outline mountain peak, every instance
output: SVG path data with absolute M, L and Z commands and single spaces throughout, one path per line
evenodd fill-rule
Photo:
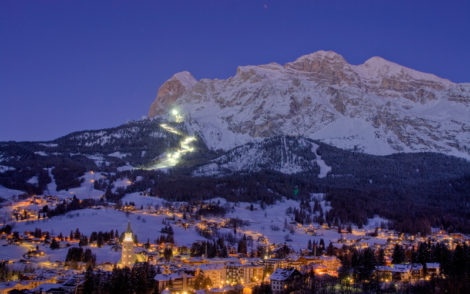
M 344 57 L 337 53 L 333 51 L 327 51 L 321 50 L 308 54 L 304 55 L 298 58 L 293 62 L 288 63 L 285 65 L 286 67 L 302 71 L 315 71 L 321 68 L 323 68 L 327 65 L 341 65 L 348 64 Z
M 320 50 L 315 52 L 301 56 L 296 61 L 304 60 L 306 59 L 311 60 L 332 59 L 346 62 L 343 56 L 333 51 L 329 50 L 327 51 L 323 50 Z
M 197 83 L 197 80 L 193 77 L 191 73 L 187 71 L 183 71 L 175 74 L 169 79 L 172 80 L 177 80 L 187 89 L 189 89 Z
M 374 56 L 365 61 L 364 63 L 354 67 L 355 71 L 363 78 L 368 79 L 376 79 L 382 77 L 387 77 L 385 78 L 394 77 L 398 77 L 400 76 L 405 77 L 408 79 L 417 80 L 421 80 L 438 83 L 445 87 L 449 87 L 455 84 L 450 81 L 436 76 L 432 74 L 426 73 L 421 72 L 398 64 L 378 56 Z
M 168 110 L 167 107 L 173 104 L 176 100 L 179 97 L 185 92 L 191 89 L 198 81 L 187 71 L 183 71 L 175 74 L 169 79 L 159 88 L 156 99 L 155 99 L 150 108 L 148 115 L 149 117 L 153 117 L 159 114 L 162 114 Z
M 336 83 L 343 79 L 337 75 L 343 73 L 350 73 L 350 67 L 349 63 L 345 60 L 343 56 L 333 51 L 325 51 L 321 50 L 310 54 L 304 55 L 300 57 L 293 62 L 285 64 L 285 68 L 301 72 L 312 73 L 325 80 L 334 81 L 332 82 Z M 346 77 L 347 82 L 352 82 L 353 77 Z
M 340 55 L 332 51 L 318 51 L 298 58 L 293 62 L 283 65 L 273 64 L 240 66 L 234 76 L 224 80 L 203 79 L 197 82 L 188 72 L 178 73 L 163 84 L 149 112 L 150 117 L 167 114 L 170 109 L 177 107 L 187 114 L 191 130 L 199 135 L 209 148 L 228 150 L 236 146 L 264 138 L 281 135 L 301 135 L 311 139 L 318 139 L 342 148 L 356 148 L 374 154 L 389 154 L 394 152 L 427 151 L 444 152 L 469 158 L 470 154 L 464 147 L 470 144 L 468 111 L 470 106 L 470 87 L 461 84 L 457 85 L 433 75 L 416 71 L 379 57 L 373 57 L 359 65 L 351 65 Z

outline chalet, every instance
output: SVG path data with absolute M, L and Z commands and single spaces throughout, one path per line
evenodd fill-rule
M 303 275 L 299 271 L 294 268 L 288 268 L 286 269 L 278 268 L 269 276 L 271 288 L 273 294 L 277 294 L 282 293 L 290 289 L 295 290 L 300 288 L 303 279 Z
M 426 263 L 426 269 L 427 275 L 432 276 L 434 275 L 437 276 L 440 274 L 440 264 L 438 263 Z
M 412 266 L 408 264 L 393 264 L 389 266 L 376 266 L 375 271 L 376 274 L 379 280 L 383 282 L 398 281 L 409 281 L 411 278 L 411 270 Z
M 413 280 L 417 280 L 422 278 L 423 276 L 423 266 L 420 264 L 412 264 L 411 269 L 411 277 Z
M 158 285 L 158 290 L 160 294 L 162 291 L 166 290 L 183 291 L 187 291 L 190 287 L 191 289 L 194 282 L 194 275 L 189 275 L 183 272 L 183 273 L 159 274 L 157 274 L 154 278 Z

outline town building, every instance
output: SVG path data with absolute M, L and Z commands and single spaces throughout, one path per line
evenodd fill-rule
M 438 263 L 426 263 L 426 271 L 427 275 L 432 276 L 436 276 L 440 275 L 440 264 Z
M 203 264 L 197 267 L 196 277 L 199 273 L 203 273 L 205 277 L 208 277 L 211 281 L 212 287 L 223 287 L 226 283 L 226 273 L 225 264 L 221 263 L 212 263 L 208 264 Z
M 407 282 L 411 280 L 412 274 L 412 265 L 408 264 L 393 264 L 389 266 L 376 266 L 375 272 L 380 282 L 389 282 L 393 281 L 398 282 L 398 281 L 403 282 Z
M 246 284 L 256 282 L 262 281 L 263 277 L 264 266 L 260 264 L 252 263 L 243 264 L 239 263 L 228 263 L 226 266 L 226 273 L 227 283 L 232 284 Z
M 282 268 L 278 268 L 269 276 L 271 288 L 273 294 L 277 294 L 285 292 L 289 290 L 289 289 L 294 290 L 299 289 L 302 283 L 302 275 L 299 271 L 294 268 L 288 268 L 284 269 Z
M 184 272 L 180 272 L 176 273 L 162 274 L 158 274 L 153 278 L 157 283 L 158 293 L 161 293 L 165 290 L 169 290 L 170 292 L 175 291 L 182 291 L 184 292 L 192 289 L 193 287 L 195 276 L 191 275 Z

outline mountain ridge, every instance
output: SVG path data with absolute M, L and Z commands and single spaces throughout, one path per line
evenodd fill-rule
M 305 55 L 283 65 L 272 63 L 256 66 L 251 65 L 238 67 L 235 75 L 225 80 L 196 79 L 188 72 L 177 74 L 163 84 L 149 110 L 149 117 L 165 116 L 170 109 L 176 108 L 186 117 L 188 126 L 201 135 L 209 148 L 228 150 L 248 142 L 254 142 L 276 135 L 298 135 L 321 141 L 345 149 L 359 149 L 370 154 L 385 155 L 400 152 L 439 152 L 470 159 L 470 124 L 470 84 L 457 84 L 430 74 L 419 72 L 378 57 L 371 57 L 361 65 L 351 65 L 340 55 L 331 51 L 320 51 Z

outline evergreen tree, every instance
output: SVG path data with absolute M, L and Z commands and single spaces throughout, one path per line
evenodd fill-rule
M 60 246 L 56 239 L 54 238 L 53 238 L 51 243 L 50 245 L 50 249 L 58 249 Z
M 196 277 L 194 281 L 194 289 L 198 290 L 202 289 L 206 289 L 208 287 L 212 286 L 212 282 L 209 277 L 205 277 L 204 273 L 202 272 L 200 272 Z
M 332 243 L 333 242 L 330 242 L 327 249 L 327 253 L 325 253 L 329 256 L 333 256 L 334 254 L 334 247 Z
M 379 249 L 377 259 L 377 264 L 380 265 L 385 265 L 386 261 L 385 260 L 385 253 L 383 249 Z
M 400 264 L 405 262 L 405 252 L 402 246 L 396 244 L 392 255 L 392 263 L 395 264 Z
M 92 267 L 90 266 L 89 266 L 86 271 L 85 274 L 85 280 L 83 286 L 83 293 L 86 294 L 91 294 L 95 288 L 95 278 Z
M 169 261 L 173 255 L 172 249 L 169 247 L 168 247 L 164 249 L 164 256 L 165 260 Z

